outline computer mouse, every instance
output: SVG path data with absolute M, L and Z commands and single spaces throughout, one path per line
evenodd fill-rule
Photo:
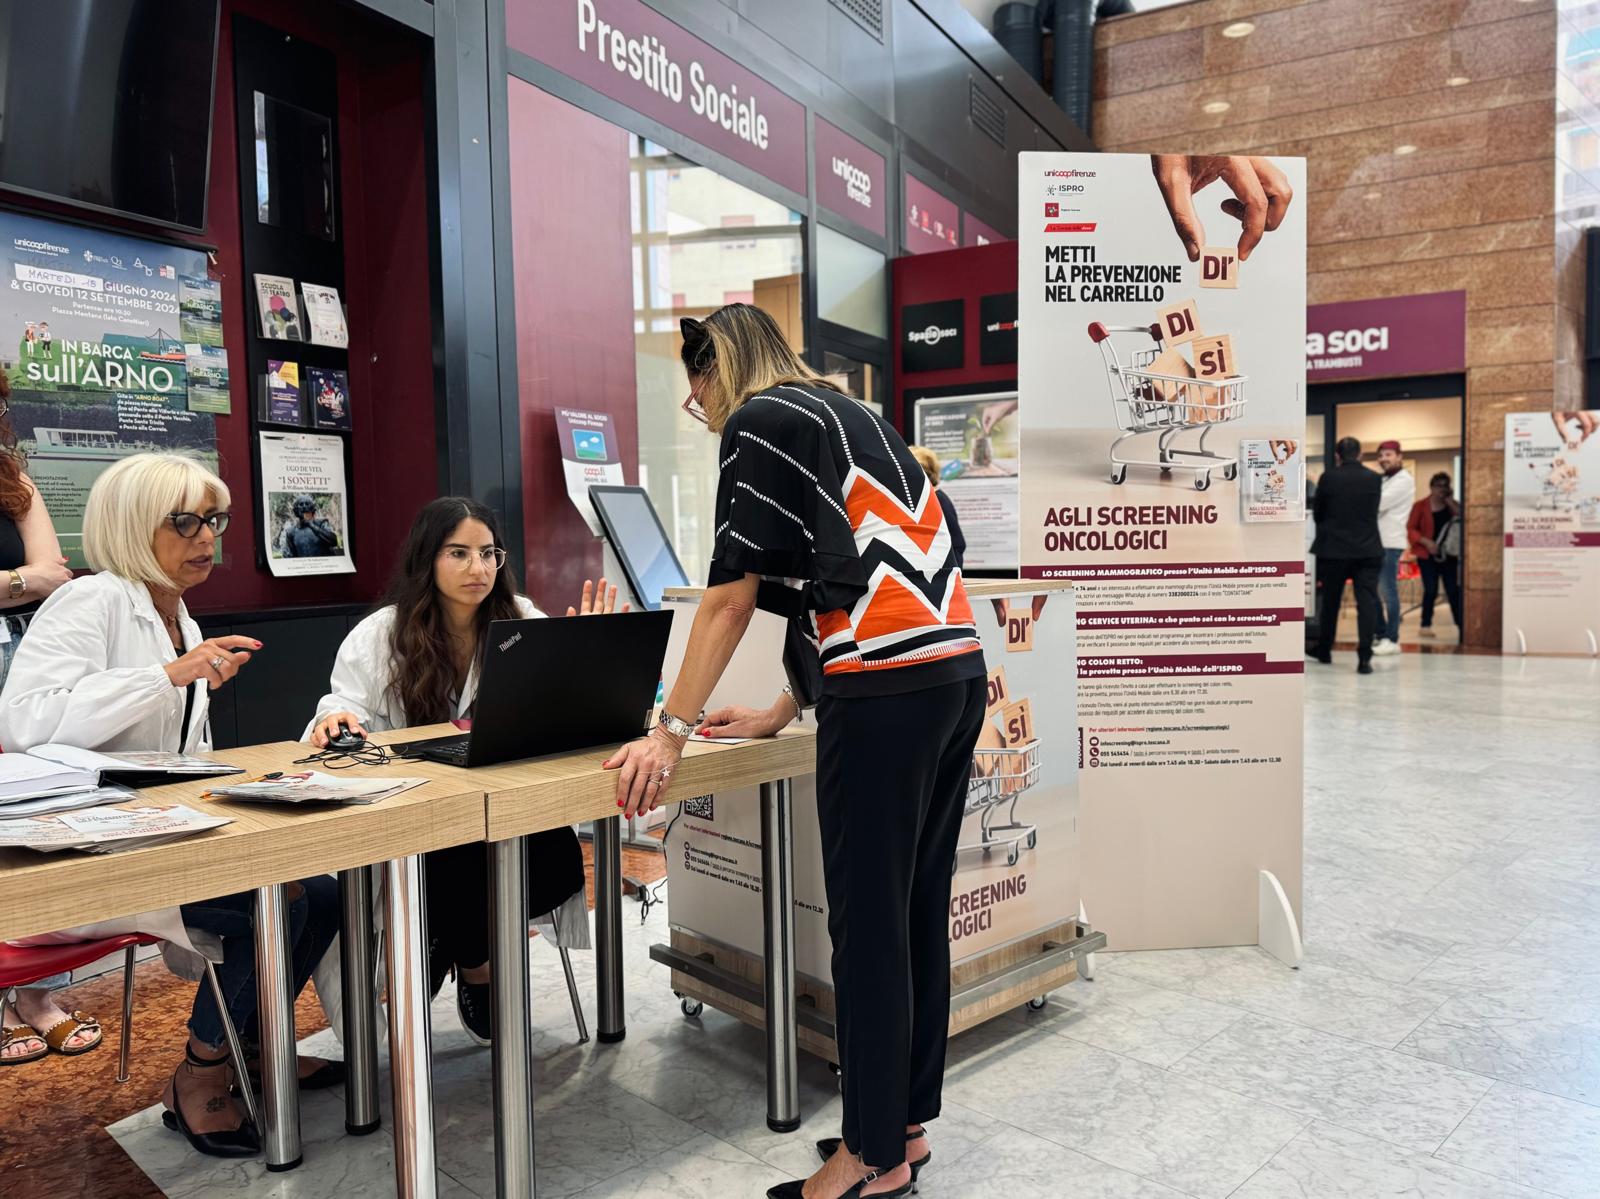
M 366 737 L 359 733 L 353 732 L 345 723 L 341 722 L 336 736 L 329 739 L 328 748 L 340 751 L 348 751 L 360 749 L 366 744 Z

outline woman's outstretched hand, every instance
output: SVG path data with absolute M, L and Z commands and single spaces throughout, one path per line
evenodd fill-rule
M 630 611 L 630 606 L 626 601 L 618 608 L 616 604 L 618 589 L 615 585 L 608 585 L 607 580 L 602 577 L 597 585 L 593 580 L 585 580 L 579 607 L 568 606 L 566 616 L 609 614 L 618 611 L 625 613 Z

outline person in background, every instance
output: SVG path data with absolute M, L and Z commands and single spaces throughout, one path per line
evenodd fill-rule
M 964 556 L 966 544 L 959 522 L 955 505 L 946 493 L 939 488 L 940 463 L 936 455 L 925 447 L 912 445 L 907 448 L 927 476 L 931 485 L 935 488 L 935 497 L 938 501 L 951 537 L 953 554 L 957 565 L 964 567 Z
M 1423 594 L 1421 610 L 1421 636 L 1433 637 L 1432 620 L 1439 587 L 1442 581 L 1458 636 L 1463 625 L 1460 581 L 1461 507 L 1454 497 L 1451 475 L 1442 471 L 1431 476 L 1428 496 L 1413 504 L 1407 526 L 1408 539 L 1423 579 Z
M 683 319 L 681 356 L 692 390 L 683 407 L 721 437 L 716 533 L 707 586 L 689 634 L 683 664 L 655 730 L 618 750 L 603 766 L 618 769 L 617 802 L 625 817 L 660 805 L 691 733 L 749 738 L 774 735 L 798 716 L 801 702 L 787 686 L 766 710 L 731 707 L 699 716 L 759 606 L 797 621 L 816 651 L 790 657 L 794 678 L 821 676 L 817 704 L 817 797 L 844 1095 L 842 1136 L 817 1142 L 823 1166 L 807 1180 L 785 1182 L 768 1191 L 769 1199 L 861 1199 L 910 1195 L 931 1155 L 926 1124 L 940 1114 L 950 1005 L 949 906 L 959 828 L 986 697 L 986 671 L 973 613 L 936 494 L 898 434 L 868 407 L 837 392 L 797 356 L 772 318 L 758 307 L 734 302 L 699 320 Z
M 23 617 L 72 577 L 45 504 L 27 473 L 8 414 L 10 387 L 6 373 L 0 368 L 0 586 L 0 685 L 2 687 L 25 624 Z M 70 984 L 70 974 L 60 974 L 16 991 L 12 1005 L 0 1004 L 0 1065 L 14 1065 L 37 1060 L 52 1050 L 67 1056 L 88 1052 L 102 1043 L 99 1021 L 82 1013 L 65 1011 L 52 999 L 53 990 Z M 26 333 L 31 353 L 34 328 L 30 322 Z
M 516 592 L 494 510 L 468 497 L 441 497 L 426 504 L 413 522 L 383 604 L 352 629 L 338 651 L 329 686 L 302 738 L 322 749 L 343 725 L 360 735 L 471 718 L 490 621 L 543 617 L 531 600 Z M 489 874 L 486 846 L 476 843 L 427 853 L 425 869 L 431 988 L 436 995 L 449 972 L 456 974 L 458 1015 L 465 1030 L 482 1045 L 490 1043 Z M 582 853 L 573 830 L 562 828 L 528 837 L 529 918 L 554 912 L 557 928 L 587 921 Z M 611 613 L 618 590 L 601 578 L 598 588 L 586 580 L 579 608 L 568 607 L 568 616 Z
M 1383 486 L 1382 478 L 1361 464 L 1361 445 L 1355 438 L 1340 439 L 1335 448 L 1338 466 L 1323 473 L 1316 487 L 1313 510 L 1316 530 L 1312 551 L 1316 559 L 1317 583 L 1321 597 L 1318 638 L 1312 657 L 1329 665 L 1346 578 L 1354 584 L 1358 623 L 1358 673 L 1370 674 L 1378 603 L 1377 579 L 1386 557 L 1377 525 Z
M 1400 442 L 1388 439 L 1379 445 L 1378 464 L 1382 473 L 1379 529 L 1383 552 L 1380 580 L 1381 605 L 1377 635 L 1372 652 L 1379 656 L 1398 654 L 1402 611 L 1399 590 L 1399 565 L 1408 543 L 1406 525 L 1415 497 L 1415 480 L 1404 466 Z
M 65 584 L 40 607 L 16 655 L 0 698 L 0 745 L 21 752 L 49 742 L 102 751 L 162 751 L 198 754 L 210 751 L 209 692 L 230 682 L 262 646 L 245 635 L 205 638 L 185 607 L 184 594 L 211 576 L 216 539 L 229 525 L 230 494 L 224 483 L 201 463 L 180 454 L 137 454 L 105 469 L 90 490 L 83 518 L 83 548 L 94 573 Z M 210 988 L 202 984 L 192 1005 L 186 1052 L 163 1093 L 164 1121 L 201 1153 L 224 1157 L 255 1156 L 261 1143 L 234 1099 L 223 1019 Z M 223 957 L 216 971 L 233 1022 L 249 1051 L 258 1041 L 252 893 L 240 893 L 94 926 L 93 937 L 132 931 L 154 932 L 188 948 L 187 930 L 199 930 L 220 939 Z M 289 883 L 287 908 L 293 992 L 297 996 L 338 931 L 341 910 L 336 881 L 329 874 Z M 302 1090 L 341 1083 L 343 1066 L 303 1057 L 299 1065 Z

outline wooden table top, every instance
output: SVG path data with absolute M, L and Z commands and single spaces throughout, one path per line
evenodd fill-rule
M 350 777 L 425 777 L 427 784 L 371 805 L 283 805 L 201 799 L 208 786 L 228 779 L 189 781 L 139 792 L 153 802 L 174 802 L 232 817 L 232 824 L 164 845 L 106 855 L 0 849 L 0 940 L 13 939 L 480 840 L 499 840 L 616 814 L 615 773 L 599 767 L 616 746 L 604 746 L 470 770 L 425 761 L 399 760 L 387 766 L 351 768 Z M 815 734 L 803 725 L 770 739 L 735 745 L 690 743 L 669 796 L 670 801 L 815 772 Z M 303 770 L 293 762 L 312 751 L 305 743 L 287 742 L 217 751 L 215 757 L 254 776 L 276 770 Z M 453 726 L 441 725 L 374 735 L 374 743 L 386 744 L 452 734 Z

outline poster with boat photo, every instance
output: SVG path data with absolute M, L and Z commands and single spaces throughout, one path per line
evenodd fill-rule
M 217 461 L 214 416 L 191 408 L 180 279 L 204 279 L 207 265 L 205 252 L 19 213 L 0 211 L 0 367 L 11 387 L 9 421 L 71 565 L 82 569 L 81 528 L 83 507 L 93 481 L 114 461 L 137 452 L 182 451 L 198 456 L 214 469 Z

